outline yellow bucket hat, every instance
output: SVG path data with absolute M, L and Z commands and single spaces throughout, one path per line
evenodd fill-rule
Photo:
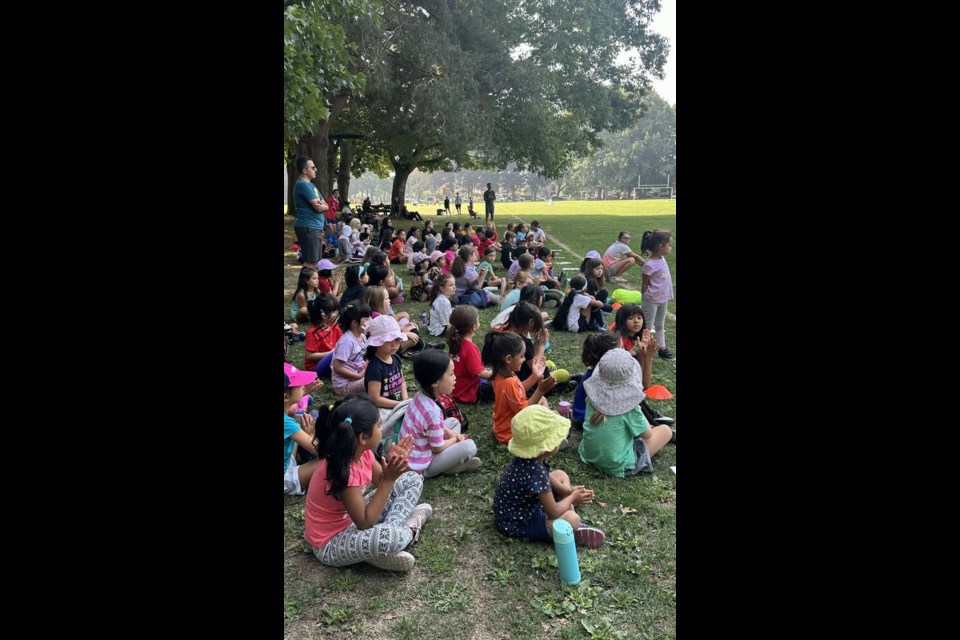
M 512 437 L 508 444 L 508 451 L 515 456 L 522 458 L 535 458 L 546 451 L 550 451 L 559 445 L 568 434 L 570 427 L 570 421 L 540 404 L 528 406 L 516 414 L 511 421 Z

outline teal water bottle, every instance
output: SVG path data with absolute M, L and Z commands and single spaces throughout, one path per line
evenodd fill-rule
M 566 520 L 558 519 L 553 522 L 553 538 L 561 580 L 567 585 L 576 585 L 580 583 L 581 577 L 572 526 Z

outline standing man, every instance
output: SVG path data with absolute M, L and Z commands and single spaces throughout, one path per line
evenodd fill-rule
M 461 209 L 462 201 L 461 196 L 460 198 L 459 192 L 456 192 L 455 201 L 455 206 L 458 213 L 458 215 L 462 215 Z
M 446 215 L 451 215 L 450 204 L 450 200 L 448 196 L 445 196 L 444 202 L 444 206 L 446 213 Z
M 339 199 L 339 191 L 335 188 L 327 200 L 328 209 L 325 215 L 327 224 L 336 224 L 338 215 L 340 211 L 341 207 Z
M 487 183 L 488 190 L 484 192 L 483 197 L 485 204 L 485 220 L 490 220 L 491 222 L 494 218 L 494 202 L 496 198 L 495 192 L 492 189 L 491 183 Z
M 300 174 L 295 186 L 294 199 L 296 218 L 294 225 L 294 230 L 301 249 L 301 254 L 304 264 L 314 266 L 321 258 L 321 250 L 324 222 L 322 214 L 328 210 L 328 206 L 312 181 L 317 176 L 317 169 L 311 158 L 303 156 L 296 160 L 296 166 Z

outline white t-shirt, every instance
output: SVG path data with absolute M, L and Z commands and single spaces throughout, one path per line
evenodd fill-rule
M 429 325 L 428 330 L 431 335 L 438 336 L 442 334 L 449 322 L 449 319 L 452 312 L 452 306 L 448 298 L 442 295 L 438 295 L 431 306 L 429 317 Z
M 591 300 L 587 295 L 581 294 L 575 294 L 574 298 L 569 311 L 567 320 L 569 331 L 577 333 L 579 330 L 579 320 L 581 310 L 589 306 Z
M 617 262 L 625 257 L 627 253 L 632 252 L 631 248 L 628 245 L 621 242 L 616 242 L 608 248 L 603 257 L 603 262 L 604 266 L 608 267 Z

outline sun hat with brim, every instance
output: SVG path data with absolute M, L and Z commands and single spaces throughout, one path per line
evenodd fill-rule
M 399 324 L 393 317 L 385 315 L 381 315 L 369 322 L 367 326 L 367 332 L 368 338 L 366 343 L 370 346 L 380 346 L 387 342 L 390 342 L 399 338 L 402 342 L 407 340 L 407 336 L 401 332 Z
M 628 352 L 620 347 L 609 351 L 600 359 L 591 377 L 583 383 L 587 396 L 597 410 L 607 415 L 619 415 L 625 413 L 638 405 L 646 397 L 642 391 L 641 368 L 635 358 Z
M 560 445 L 570 430 L 570 420 L 539 404 L 527 406 L 515 415 L 511 421 L 512 438 L 508 443 L 508 449 L 510 453 L 519 458 L 535 458 L 545 452 L 550 451 Z
M 444 253 L 438 250 L 434 250 L 430 255 L 429 258 L 428 258 L 430 262 L 435 262 L 440 259 L 438 258 L 444 257 Z
M 288 363 L 284 363 L 284 373 L 285 377 L 284 386 L 285 390 L 289 387 L 296 387 L 304 385 L 314 381 L 317 377 L 316 371 L 300 371 Z
M 321 259 L 317 264 L 318 270 L 332 270 L 336 268 L 336 265 L 331 261 L 327 259 Z
M 600 259 L 601 257 L 598 251 L 594 250 L 588 252 L 585 256 L 586 259 Z

